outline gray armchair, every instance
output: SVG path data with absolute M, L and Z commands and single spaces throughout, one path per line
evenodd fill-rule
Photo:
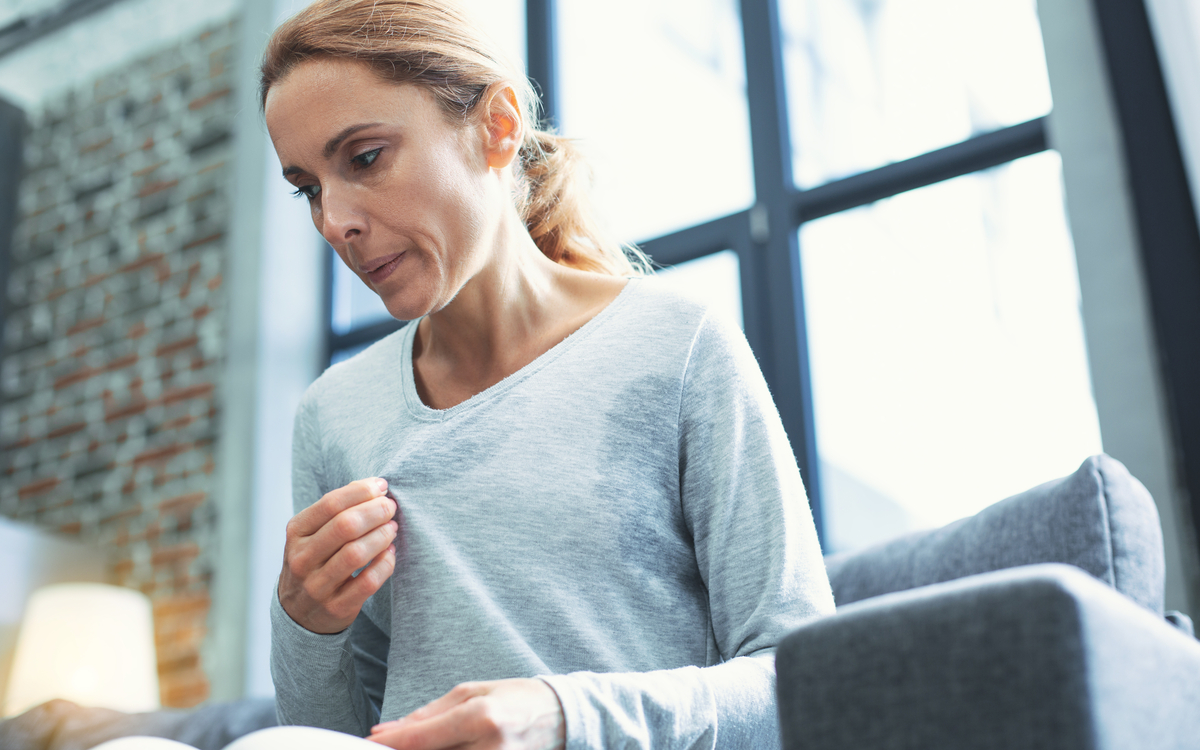
M 1120 750 L 1200 748 L 1200 649 L 1187 616 L 1163 612 L 1163 551 L 1157 512 L 1148 492 L 1114 459 L 1098 455 L 1087 460 L 1074 474 L 997 503 L 975 516 L 937 530 L 910 535 L 866 551 L 826 559 L 839 613 L 801 628 L 783 640 L 777 655 L 779 709 L 784 748 L 812 750 L 989 749 Z

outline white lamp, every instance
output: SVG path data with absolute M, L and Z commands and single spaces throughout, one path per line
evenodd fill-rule
M 152 612 L 149 598 L 137 591 L 108 585 L 75 583 L 48 586 L 35 591 L 29 600 L 18 637 L 5 702 L 5 715 L 13 716 L 50 699 L 61 698 L 88 706 L 109 708 L 127 712 L 140 712 L 160 708 Z

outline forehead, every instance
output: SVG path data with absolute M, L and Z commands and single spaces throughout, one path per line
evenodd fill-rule
M 307 151 L 349 126 L 378 122 L 395 125 L 432 126 L 446 122 L 432 96 L 419 85 L 399 84 L 381 79 L 368 65 L 351 60 L 332 58 L 319 58 L 300 63 L 268 91 L 264 108 L 267 127 L 281 157 L 288 151 Z

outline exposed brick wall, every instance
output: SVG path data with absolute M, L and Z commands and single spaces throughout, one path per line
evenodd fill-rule
M 209 610 L 218 467 L 215 462 L 226 321 L 222 274 L 230 209 L 227 188 L 232 141 L 234 30 L 229 22 L 106 76 L 30 114 L 8 286 L 0 414 L 0 513 L 117 549 L 112 581 L 145 591 L 154 602 L 163 705 L 191 706 L 207 698 L 208 686 L 199 657 Z

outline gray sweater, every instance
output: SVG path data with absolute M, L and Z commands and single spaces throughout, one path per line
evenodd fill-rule
M 324 373 L 307 391 L 295 419 L 293 501 L 297 512 L 337 487 L 370 476 L 386 477 L 400 507 L 396 570 L 347 631 L 327 636 L 306 631 L 273 602 L 272 666 L 279 720 L 365 735 L 376 721 L 399 718 L 465 681 L 539 676 L 555 690 L 565 713 L 568 748 L 770 748 L 778 745 L 773 652 L 783 634 L 835 608 L 795 459 L 761 374 L 742 333 L 652 279 L 634 279 L 606 309 L 561 343 L 504 381 L 450 409 L 434 410 L 421 403 L 412 378 L 413 324 Z

